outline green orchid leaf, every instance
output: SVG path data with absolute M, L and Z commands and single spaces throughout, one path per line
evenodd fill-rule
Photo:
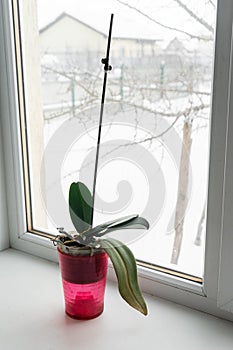
M 149 229 L 149 223 L 145 218 L 138 216 L 133 219 L 129 221 L 124 223 L 120 223 L 119 225 L 112 225 L 107 228 L 109 230 L 125 229 Z
M 111 227 L 119 227 L 117 226 L 123 227 L 121 226 L 131 222 L 137 218 L 138 217 L 137 213 L 136 215 L 132 215 L 123 217 L 119 219 L 114 220 L 111 222 L 112 221 L 103 224 L 104 226 Z
M 137 216 L 134 216 L 131 220 L 119 222 L 118 224 L 114 225 L 100 225 L 94 228 L 93 229 L 90 234 L 97 236 L 95 237 L 100 237 L 104 235 L 117 230 L 128 229 L 149 229 L 149 223 L 145 218 Z
M 89 229 L 91 225 L 92 215 L 92 196 L 89 190 L 83 183 L 79 182 L 75 183 L 73 182 L 70 187 L 69 194 L 69 208 L 70 216 L 74 226 L 77 231 L 77 232 L 81 233 Z
M 119 241 L 111 238 L 106 239 L 102 239 L 100 242 L 101 247 L 103 248 L 110 258 L 112 262 L 118 281 L 118 288 L 121 295 L 124 300 L 131 306 L 143 314 L 147 316 L 147 307 L 144 299 L 141 292 L 138 284 L 137 273 L 137 268 L 135 259 L 133 254 L 130 249 Z
M 136 220 L 134 219 L 138 217 L 138 215 L 129 215 L 131 216 L 126 216 L 119 219 L 112 220 L 108 222 L 101 224 L 95 227 L 90 231 L 88 233 L 89 237 L 91 234 L 92 236 L 97 234 L 100 232 L 105 230 L 109 227 L 117 227 L 121 228 L 123 224 L 124 225 L 131 222 L 131 221 Z

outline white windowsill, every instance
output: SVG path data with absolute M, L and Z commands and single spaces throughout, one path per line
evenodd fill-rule
M 187 349 L 192 350 L 201 349 L 232 350 L 233 338 L 233 323 L 157 298 L 145 295 L 149 310 L 149 315 L 145 317 L 129 307 L 121 298 L 118 293 L 116 284 L 108 281 L 105 300 L 105 309 L 103 314 L 94 320 L 86 321 L 80 321 L 72 320 L 64 314 L 62 289 L 59 268 L 57 264 L 29 255 L 13 249 L 8 249 L 0 253 L 0 279 L 1 283 L 0 294 L 0 348 L 6 350 L 20 349 L 47 350 L 83 349 L 81 350 L 130 349 Z

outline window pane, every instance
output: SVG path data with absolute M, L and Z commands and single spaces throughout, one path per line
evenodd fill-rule
M 108 73 L 108 80 L 104 113 L 97 181 L 95 224 L 121 216 L 137 213 L 147 218 L 151 226 L 149 232 L 130 231 L 118 233 L 114 236 L 128 243 L 139 260 L 201 277 L 203 273 L 205 237 L 205 220 L 207 188 L 211 92 L 213 69 L 214 38 L 216 9 L 216 1 L 192 0 L 131 1 L 125 2 L 119 0 L 103 1 L 55 0 L 22 1 L 22 40 L 25 86 L 31 193 L 32 221 L 34 229 L 56 233 L 56 227 L 62 226 L 72 231 L 67 208 L 67 193 L 71 181 L 84 181 L 92 190 L 103 77 L 101 58 L 105 56 L 110 15 L 114 13 L 111 53 L 112 71 Z

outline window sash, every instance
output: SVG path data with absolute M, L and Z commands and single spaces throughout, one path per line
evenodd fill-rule
M 140 282 L 143 290 L 152 294 L 201 310 L 208 312 L 227 319 L 233 320 L 233 315 L 229 313 L 233 295 L 233 287 L 228 289 L 229 266 L 233 255 L 228 253 L 229 245 L 233 243 L 229 233 L 232 226 L 232 217 L 230 207 L 233 191 L 230 185 L 230 177 L 233 166 L 231 157 L 233 125 L 230 116 L 232 109 L 233 98 L 230 84 L 232 55 L 231 48 L 232 37 L 233 5 L 232 0 L 219 0 L 217 12 L 216 39 L 215 59 L 213 85 L 210 151 L 209 184 L 207 215 L 207 227 L 205 267 L 203 284 L 193 282 L 174 276 L 170 276 L 159 271 L 152 271 L 142 266 L 138 267 Z M 12 10 L 12 5 L 15 0 L 8 0 L 1 3 L 0 12 L 0 17 L 3 28 L 2 33 L 2 43 L 0 53 L 0 66 L 2 74 L 0 78 L 0 84 L 5 87 L 7 96 L 1 103 L 1 111 L 3 130 L 3 139 L 4 143 L 7 199 L 9 218 L 9 231 L 11 247 L 54 261 L 58 261 L 56 251 L 48 239 L 31 233 L 27 231 L 25 196 L 25 188 L 22 151 L 22 142 L 19 118 L 20 112 L 18 95 L 19 91 L 18 87 L 21 82 L 17 80 L 15 43 Z M 229 151 L 226 153 L 227 130 Z M 110 278 L 115 279 L 112 269 L 110 268 Z
M 220 262 L 219 273 L 219 283 L 218 294 L 217 298 L 219 307 L 227 311 L 232 312 L 233 310 L 233 285 L 231 275 L 232 275 L 233 257 L 232 251 L 233 243 L 233 236 L 232 232 L 233 222 L 233 196 L 232 185 L 233 163 L 233 117 L 232 119 L 233 111 L 233 72 L 229 75 L 231 76 L 229 84 L 230 85 L 229 98 L 229 102 L 228 119 L 227 130 L 226 153 L 225 174 L 224 178 L 223 207 L 222 225 L 221 248 Z M 231 71 L 233 66 L 233 55 L 231 52 Z M 233 48 L 233 36 L 232 41 L 231 48 Z

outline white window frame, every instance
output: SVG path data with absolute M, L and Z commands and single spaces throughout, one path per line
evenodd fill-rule
M 233 225 L 233 187 L 231 183 L 231 176 L 233 169 L 233 121 L 230 117 L 233 112 L 232 66 L 233 62 L 232 45 L 233 0 L 218 0 L 215 60 L 213 86 L 210 156 L 209 186 L 207 216 L 207 233 L 205 255 L 205 268 L 203 284 L 200 284 L 139 266 L 138 268 L 141 287 L 146 292 L 200 310 L 207 312 L 226 319 L 233 320 L 233 284 L 230 277 L 233 264 L 233 255 L 231 251 L 233 244 L 233 236 L 231 232 Z M 57 253 L 49 240 L 27 232 L 26 214 L 24 198 L 25 194 L 24 187 L 19 116 L 19 110 L 15 58 L 12 11 L 11 0 L 0 1 L 0 88 L 1 92 L 0 115 L 2 126 L 3 145 L 5 162 L 4 167 L 6 182 L 6 188 L 10 245 L 13 248 L 57 262 Z M 114 279 L 114 273 L 110 267 L 109 277 Z

